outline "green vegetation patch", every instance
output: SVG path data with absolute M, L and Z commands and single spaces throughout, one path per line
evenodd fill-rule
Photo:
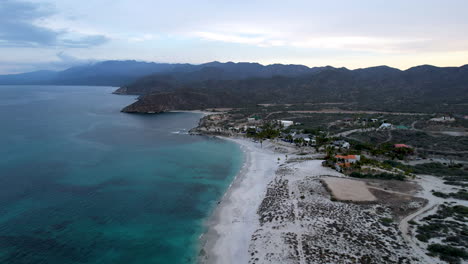
M 391 133 L 391 143 L 400 143 L 407 144 L 413 147 L 418 148 L 418 152 L 422 150 L 436 152 L 450 152 L 465 151 L 468 147 L 468 137 L 459 137 L 443 135 L 434 136 L 421 131 L 407 130 L 392 130 L 390 131 L 380 131 L 362 132 L 358 132 L 351 134 L 351 138 L 353 138 L 364 143 L 370 143 L 375 145 L 382 144 L 389 139 L 389 133 Z
M 447 245 L 435 244 L 430 244 L 427 249 L 433 254 L 439 256 L 441 260 L 443 260 L 449 263 L 461 263 L 461 259 L 468 259 L 468 253 L 466 250 Z
M 353 172 L 349 175 L 352 177 L 359 178 L 369 178 L 376 179 L 393 180 L 397 180 L 404 181 L 406 177 L 404 176 L 406 175 L 398 174 L 387 173 L 373 174 L 369 174 L 357 172 Z
M 465 223 L 467 222 L 468 214 L 468 207 L 461 205 L 451 206 L 441 205 L 435 214 L 426 217 L 421 220 L 424 224 L 418 225 L 416 231 L 416 238 L 423 242 L 428 242 L 433 238 L 439 238 L 446 244 L 432 244 L 428 246 L 428 249 L 432 255 L 439 256 L 439 258 L 450 263 L 460 263 L 461 259 L 465 259 L 468 257 L 467 252 L 463 249 L 468 248 L 468 228 Z
M 433 192 L 433 195 L 438 197 L 445 198 L 451 198 L 463 200 L 468 200 L 468 192 L 465 190 L 460 190 L 457 192 L 447 193 L 439 192 L 437 191 Z
M 392 224 L 393 223 L 393 219 L 391 218 L 381 218 L 380 221 L 383 225 L 388 226 Z
M 468 171 L 464 170 L 463 171 L 462 165 L 457 164 L 447 165 L 437 162 L 434 162 L 430 163 L 419 164 L 412 166 L 407 166 L 412 169 L 414 173 L 419 174 L 427 174 L 439 176 L 468 176 Z
M 445 181 L 444 183 L 446 184 L 464 187 L 468 187 L 468 171 L 464 169 L 462 164 L 451 164 L 445 165 L 439 162 L 435 162 L 413 165 L 415 166 L 406 165 L 400 162 L 392 160 L 387 160 L 380 163 L 380 162 L 374 160 L 366 159 L 360 160 L 366 163 L 366 164 L 375 165 L 385 169 L 397 168 L 405 172 L 405 174 L 424 174 L 438 176 L 442 176 Z M 467 195 L 466 191 L 461 191 L 457 193 L 450 194 L 450 196 L 444 197 L 446 194 L 440 193 L 440 192 L 433 194 L 437 196 L 446 198 L 451 197 L 466 200 Z

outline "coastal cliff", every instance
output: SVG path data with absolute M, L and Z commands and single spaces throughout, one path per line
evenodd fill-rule
M 139 100 L 121 110 L 122 112 L 131 113 L 159 113 L 174 110 L 193 110 L 204 109 L 208 107 L 216 107 L 222 103 L 221 100 L 202 93 L 190 92 L 170 92 L 166 93 L 162 93 L 152 94 L 140 97 Z
M 128 88 L 124 86 L 122 87 L 121 87 L 114 91 L 113 94 L 124 95 L 129 94 L 128 92 Z

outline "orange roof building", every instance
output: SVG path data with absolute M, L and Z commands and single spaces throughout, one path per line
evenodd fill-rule
M 351 167 L 351 163 L 347 162 L 343 163 L 337 163 L 337 165 L 343 168 L 347 168 Z
M 360 160 L 360 155 L 336 155 L 335 158 L 344 160 L 346 164 L 347 163 L 353 163 Z
M 349 159 L 359 159 L 356 157 L 360 155 L 349 155 L 343 156 L 345 155 L 336 155 L 335 158 L 348 160 Z
M 397 148 L 411 148 L 411 147 L 405 144 L 395 144 L 394 147 Z

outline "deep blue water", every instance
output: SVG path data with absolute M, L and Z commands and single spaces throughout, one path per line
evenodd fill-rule
M 187 130 L 196 125 L 201 115 L 189 113 L 169 113 L 158 115 L 139 115 L 120 113 L 120 109 L 132 102 L 136 98 L 129 96 L 112 95 L 113 87 L 0 86 L 0 263 L 5 264 L 45 263 L 49 264 L 86 263 L 138 264 L 155 263 L 192 263 L 196 258 L 196 246 L 198 237 L 203 231 L 203 223 L 240 168 L 242 161 L 242 153 L 237 145 L 222 140 L 173 132 Z

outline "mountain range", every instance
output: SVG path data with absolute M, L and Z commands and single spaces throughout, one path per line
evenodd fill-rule
M 177 87 L 189 85 L 191 83 L 215 80 L 239 80 L 253 78 L 270 78 L 274 76 L 278 76 L 297 77 L 306 74 L 314 73 L 322 70 L 328 67 L 315 67 L 311 68 L 301 65 L 292 65 L 274 64 L 265 66 L 257 63 L 237 63 L 229 62 L 225 63 L 215 62 L 211 62 L 205 64 L 180 67 L 176 67 L 170 71 L 158 72 L 139 79 L 122 87 L 115 93 L 141 95 L 159 91 L 170 91 L 176 89 Z
M 457 67 L 437 67 L 429 65 L 416 66 L 404 71 L 386 66 L 382 66 L 351 70 L 345 68 L 323 67 L 309 67 L 301 65 L 291 65 L 275 64 L 266 66 L 256 63 L 229 63 L 212 62 L 198 65 L 186 64 L 155 63 L 132 61 L 105 61 L 98 63 L 84 65 L 57 72 L 51 71 L 41 71 L 12 75 L 0 75 L 0 84 L 39 84 L 62 85 L 94 85 L 117 86 L 116 94 L 125 94 L 140 95 L 136 102 L 126 107 L 121 111 L 142 113 L 151 112 L 162 112 L 170 110 L 188 110 L 223 107 L 249 107 L 261 104 L 291 104 L 304 105 L 325 102 L 340 103 L 340 108 L 394 111 L 427 112 L 454 112 L 468 114 L 468 65 Z
M 274 75 L 295 76 L 308 72 L 312 72 L 319 68 L 311 68 L 300 65 L 285 65 L 277 64 L 265 66 L 257 63 L 234 63 L 230 62 L 226 63 L 214 62 L 196 65 L 192 64 L 177 64 L 165 63 L 143 62 L 130 60 L 126 61 L 106 61 L 77 66 L 61 71 L 44 71 L 46 70 L 18 74 L 0 75 L 0 85 L 32 85 L 36 84 L 57 85 L 85 85 L 108 86 L 123 86 L 134 82 L 137 85 L 160 75 L 169 77 L 172 76 L 182 81 L 186 82 L 213 79 L 239 79 L 251 77 L 270 77 Z M 139 79 L 148 75 L 148 78 Z
M 326 102 L 339 103 L 341 108 L 367 110 L 421 112 L 445 112 L 468 113 L 468 65 L 457 67 L 438 67 L 427 65 L 422 65 L 403 71 L 385 66 L 353 70 L 332 67 L 312 68 L 300 74 L 282 75 L 276 74 L 270 77 L 228 78 L 224 72 L 209 71 L 213 76 L 208 78 L 209 74 L 204 69 L 189 73 L 181 73 L 165 75 L 155 74 L 138 80 L 117 90 L 116 93 L 131 94 L 140 94 L 139 100 L 123 109 L 124 112 L 162 112 L 175 109 L 182 110 L 189 110 L 211 108 L 224 108 L 249 107 L 261 104 L 290 104 L 303 105 Z

